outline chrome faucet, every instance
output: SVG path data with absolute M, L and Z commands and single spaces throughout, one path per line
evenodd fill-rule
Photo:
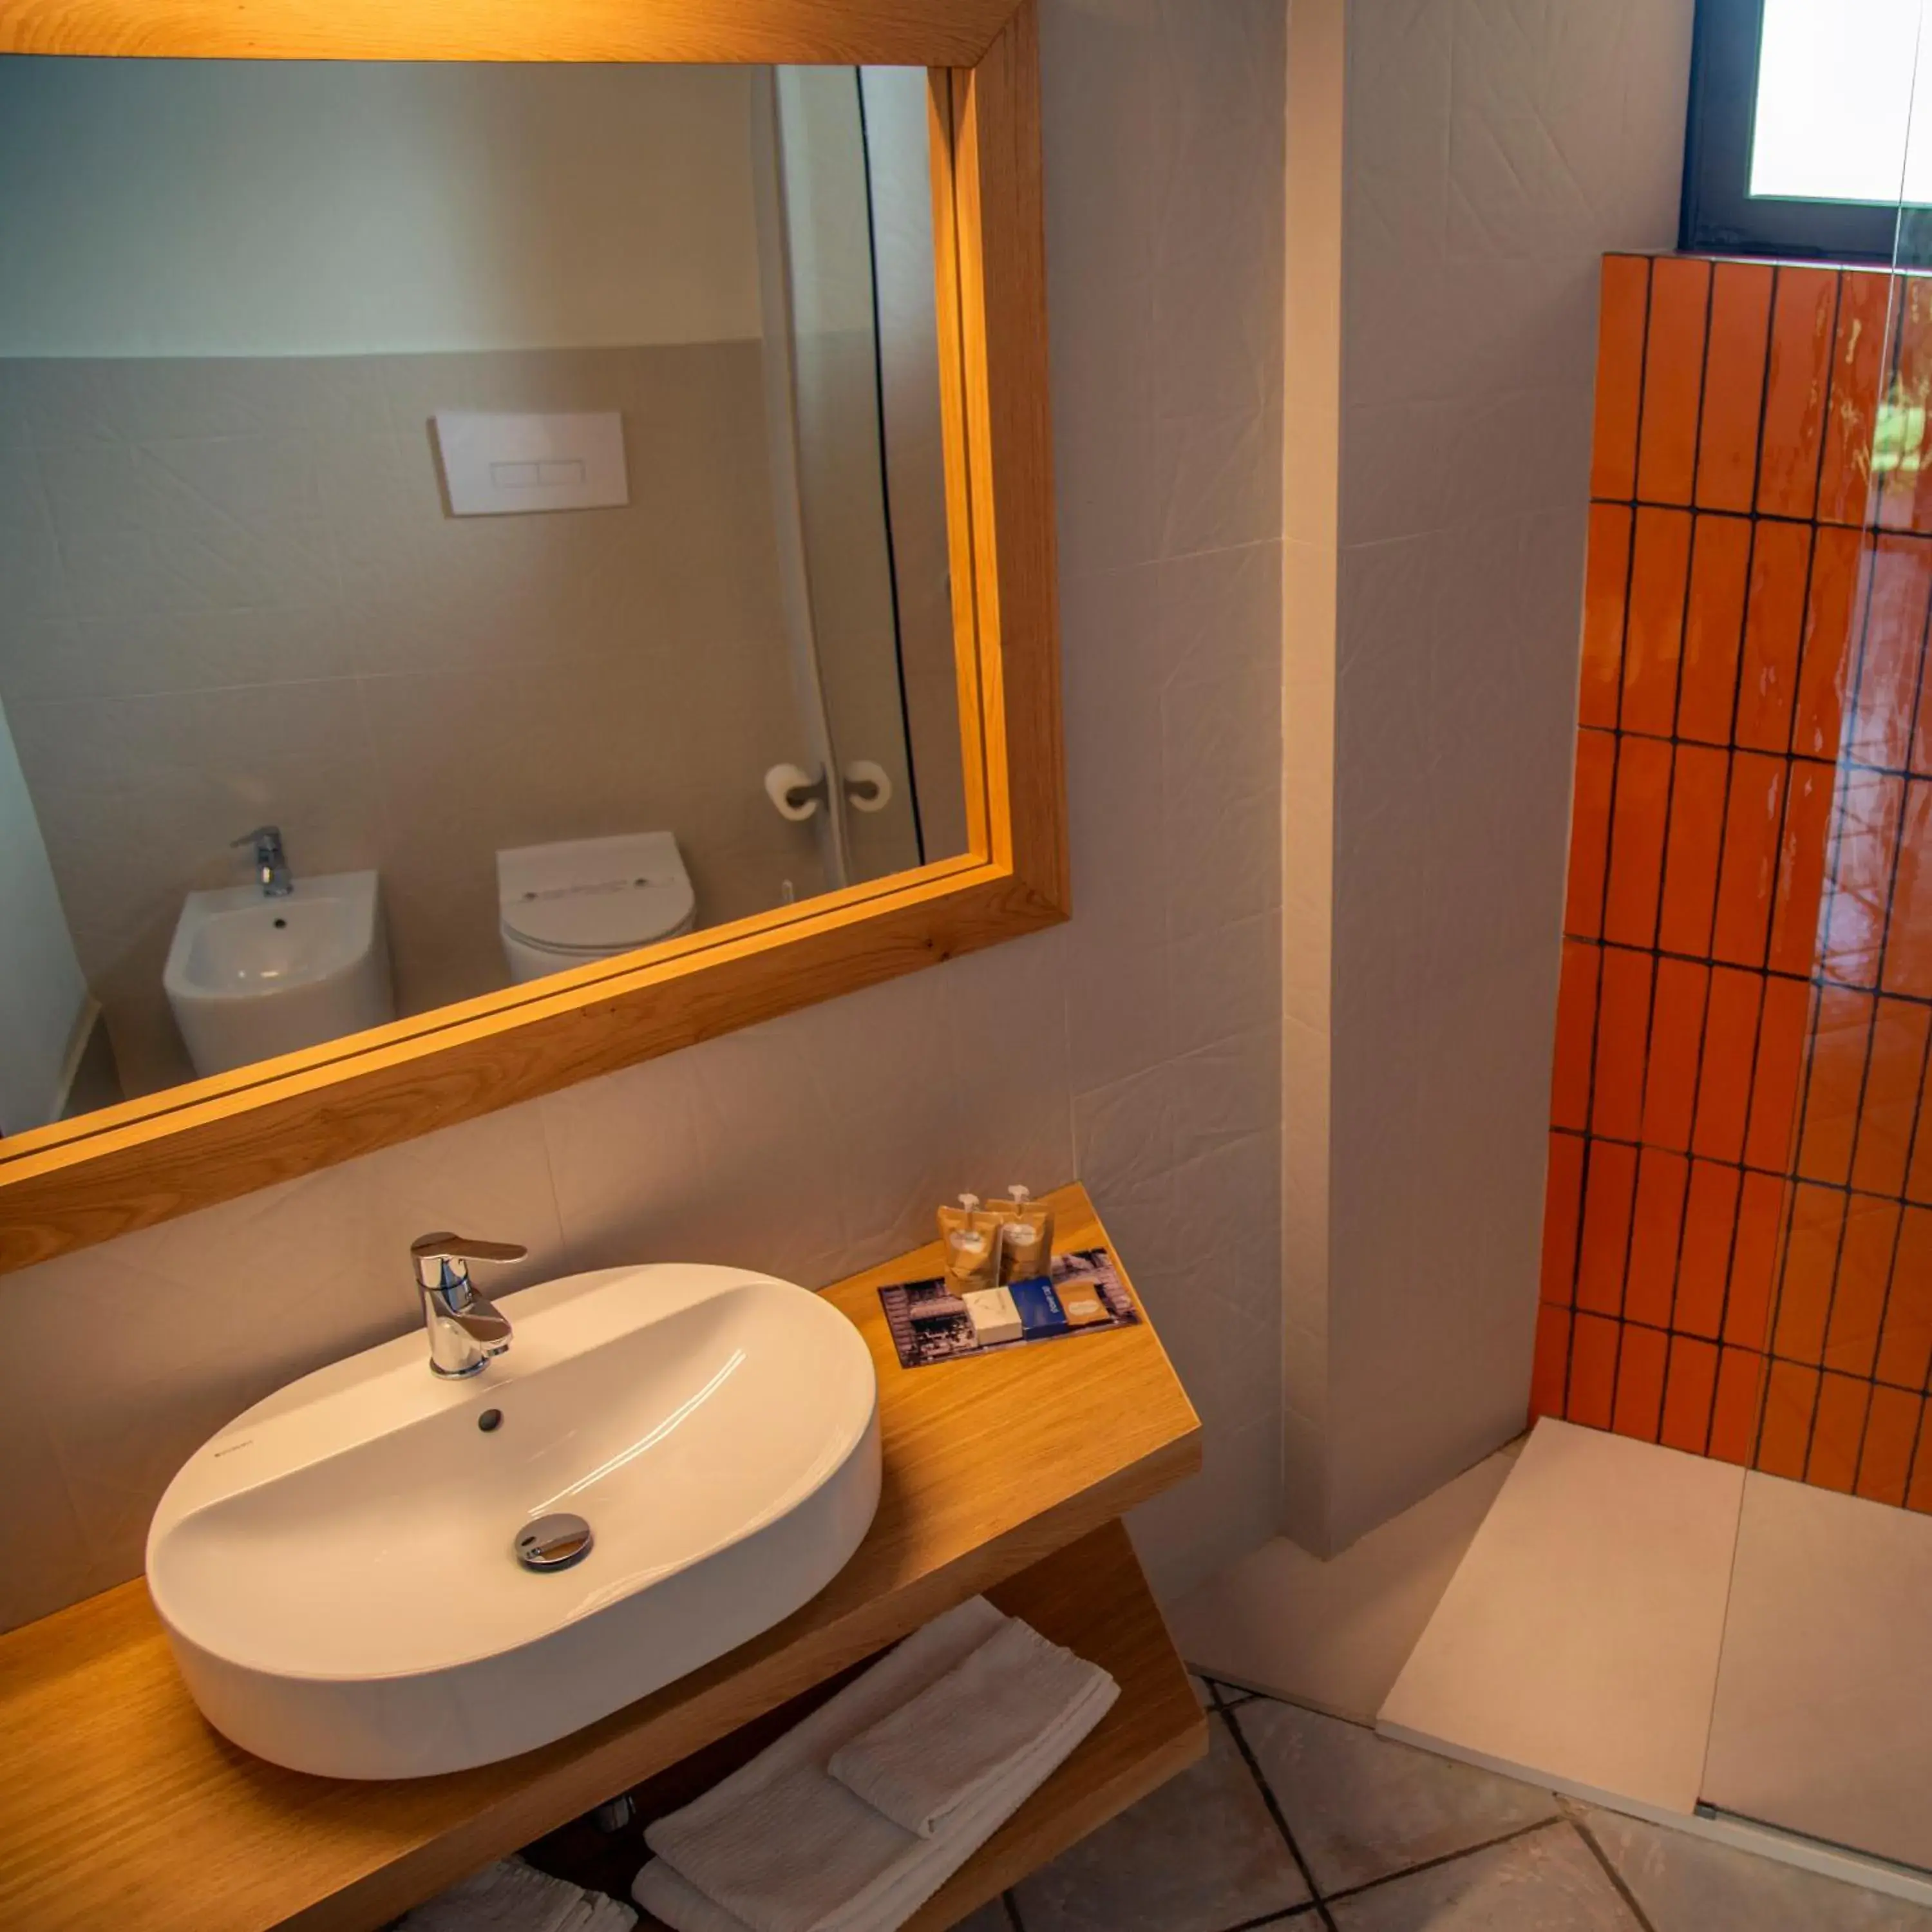
M 264 824 L 231 842 L 235 848 L 252 846 L 256 878 L 265 896 L 286 897 L 292 892 L 292 881 L 279 826 Z
M 412 1244 L 411 1252 L 428 1336 L 432 1372 L 446 1378 L 463 1378 L 480 1372 L 488 1360 L 507 1351 L 512 1334 L 511 1324 L 487 1298 L 476 1293 L 470 1284 L 468 1264 L 477 1261 L 508 1264 L 525 1258 L 528 1251 L 522 1245 L 466 1239 L 445 1232 L 424 1234 Z

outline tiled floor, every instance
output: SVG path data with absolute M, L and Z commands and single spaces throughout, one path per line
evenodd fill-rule
M 1246 1932 L 1265 1925 L 1350 1932 L 1932 1932 L 1932 1911 L 1557 1798 L 1547 1792 L 1382 1738 L 1360 1726 L 1266 1698 L 1210 1685 L 1212 1747 L 1208 1758 L 959 1927 L 957 1932 Z

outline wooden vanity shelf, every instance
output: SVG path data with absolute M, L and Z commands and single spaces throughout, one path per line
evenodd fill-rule
M 176 1673 L 142 1582 L 132 1582 L 0 1638 L 0 1924 L 11 1932 L 371 1931 L 473 1868 L 535 1840 L 538 1862 L 578 1876 L 601 1857 L 617 1891 L 641 1858 L 634 1837 L 602 1843 L 562 1828 L 614 1795 L 638 1788 L 644 1816 L 681 1802 L 754 1751 L 843 1673 L 947 1607 L 978 1592 L 1112 1672 L 1120 1700 L 1071 1759 L 911 1922 L 918 1932 L 940 1932 L 1202 1754 L 1206 1724 L 1118 1517 L 1198 1468 L 1199 1424 L 1149 1323 L 911 1372 L 900 1368 L 877 1298 L 878 1285 L 938 1271 L 936 1244 L 825 1291 L 865 1334 L 878 1370 L 885 1480 L 877 1519 L 852 1562 L 820 1595 L 782 1623 L 706 1666 L 556 1744 L 507 1761 L 436 1778 L 380 1783 L 330 1780 L 280 1769 L 231 1746 L 203 1723 Z M 1061 1249 L 1107 1241 L 1084 1190 L 1053 1195 Z

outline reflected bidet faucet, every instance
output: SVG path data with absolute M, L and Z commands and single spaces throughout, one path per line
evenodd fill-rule
M 230 842 L 234 848 L 252 847 L 255 875 L 264 895 L 271 897 L 288 896 L 292 892 L 292 881 L 279 826 L 263 824 Z
M 422 1235 L 412 1244 L 411 1252 L 428 1337 L 432 1372 L 446 1378 L 463 1378 L 478 1372 L 489 1360 L 506 1352 L 513 1335 L 511 1324 L 487 1298 L 476 1293 L 470 1282 L 469 1264 L 472 1262 L 512 1262 L 525 1258 L 528 1249 L 519 1244 L 466 1239 L 446 1232 Z

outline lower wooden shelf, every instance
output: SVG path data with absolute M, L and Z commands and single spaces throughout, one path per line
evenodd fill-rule
M 1121 1688 L 1119 1699 L 1099 1726 L 1029 1801 L 909 1922 L 907 1932 L 943 1932 L 1205 1754 L 1207 1722 L 1122 1526 L 1114 1522 L 1028 1568 L 986 1594 L 1000 1608 L 1109 1671 Z M 580 1821 L 531 1847 L 531 1860 L 551 1873 L 626 1898 L 635 1872 L 650 1856 L 642 1836 L 650 1820 L 682 1806 L 749 1759 L 850 1678 L 849 1671 L 716 1742 L 635 1789 L 636 1822 L 620 1833 L 606 1834 Z

